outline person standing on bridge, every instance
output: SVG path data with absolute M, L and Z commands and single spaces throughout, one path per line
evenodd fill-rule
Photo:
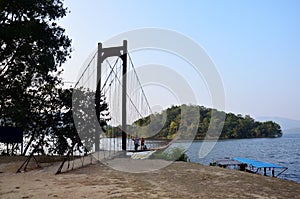
M 141 150 L 145 150 L 144 145 L 145 145 L 145 141 L 143 137 L 141 137 Z
M 139 137 L 136 135 L 134 139 L 133 138 L 135 149 L 135 151 L 137 151 L 139 146 Z

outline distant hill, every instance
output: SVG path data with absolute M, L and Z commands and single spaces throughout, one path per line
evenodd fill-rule
M 287 118 L 277 117 L 259 117 L 255 119 L 263 122 L 266 121 L 273 121 L 279 124 L 284 132 L 289 132 L 291 131 L 296 132 L 300 132 L 300 121 L 298 120 L 291 119 Z
M 248 115 L 244 116 L 240 115 L 241 114 L 236 115 L 232 113 L 227 113 L 202 106 L 190 105 L 183 105 L 179 106 L 173 106 L 162 111 L 162 113 L 158 113 L 135 121 L 133 126 L 126 127 L 132 132 L 138 132 L 142 135 L 153 135 L 153 132 L 158 132 L 151 138 L 160 139 L 173 139 L 177 136 L 183 139 L 188 139 L 193 138 L 200 140 L 205 138 L 212 139 L 218 138 L 223 139 L 246 138 L 262 138 L 268 137 L 273 138 L 282 136 L 281 126 L 272 121 L 262 122 L 256 121 Z M 136 127 L 144 127 L 137 130 L 133 129 Z M 221 135 L 218 129 L 222 129 Z M 184 119 L 180 118 L 183 114 Z M 211 117 L 213 113 L 215 117 Z M 116 132 L 115 130 L 110 132 Z
M 284 129 L 284 133 L 290 134 L 289 133 L 291 134 L 298 133 L 300 134 L 300 128 L 294 128 L 285 130 Z

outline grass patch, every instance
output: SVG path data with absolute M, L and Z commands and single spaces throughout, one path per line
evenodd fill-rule
M 175 147 L 173 148 L 160 151 L 157 152 L 152 155 L 151 158 L 156 159 L 161 159 L 171 161 L 180 161 L 189 162 L 189 158 L 186 154 L 186 149 L 179 147 Z

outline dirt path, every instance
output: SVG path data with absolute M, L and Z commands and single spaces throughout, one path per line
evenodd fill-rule
M 73 171 L 58 175 L 54 175 L 53 171 L 58 167 L 58 163 L 46 168 L 17 174 L 15 169 L 20 165 L 20 161 L 6 163 L 0 163 L 0 198 L 101 198 L 299 198 L 300 194 L 300 184 L 294 182 L 236 171 L 232 171 L 219 168 L 204 166 L 193 163 L 176 162 L 162 169 L 150 172 L 142 173 L 129 173 L 116 171 L 103 164 L 94 164 Z M 144 161 L 142 160 L 128 160 L 131 161 Z M 122 158 L 118 161 L 124 161 Z

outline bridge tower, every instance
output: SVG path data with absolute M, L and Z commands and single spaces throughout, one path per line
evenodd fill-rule
M 98 43 L 97 69 L 97 76 L 95 101 L 96 107 L 96 115 L 99 123 L 100 125 L 100 108 L 101 86 L 101 73 L 102 65 L 105 59 L 109 57 L 118 56 L 122 61 L 122 76 L 123 74 L 122 83 L 122 150 L 126 151 L 126 120 L 127 122 L 126 113 L 126 101 L 127 75 L 126 77 L 127 69 L 127 40 L 123 40 L 123 46 L 112 47 L 104 48 L 102 47 L 102 43 Z M 100 149 L 99 143 L 100 137 L 100 136 L 99 132 L 95 132 L 95 151 L 99 151 Z

